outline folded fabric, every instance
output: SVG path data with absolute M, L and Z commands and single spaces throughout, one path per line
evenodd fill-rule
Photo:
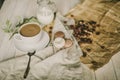
M 74 79 L 76 75 L 77 76 L 76 79 L 79 79 L 81 76 L 82 70 L 80 69 L 82 69 L 80 64 L 80 60 L 76 52 L 72 52 L 72 54 L 76 54 L 76 57 L 72 55 L 71 54 L 71 59 L 69 59 L 67 58 L 70 53 L 68 50 L 64 49 L 65 50 L 62 50 L 58 52 L 52 56 L 51 56 L 48 58 L 44 60 L 39 63 L 35 64 L 31 69 L 31 73 L 36 79 L 41 80 L 48 80 L 46 79 L 51 80 L 62 80 L 63 77 L 65 80 L 72 80 L 74 76 Z M 71 75 L 71 78 L 67 79 L 69 75 Z M 70 73 L 70 74 L 66 74 L 66 72 Z M 62 74 L 64 73 L 65 75 Z

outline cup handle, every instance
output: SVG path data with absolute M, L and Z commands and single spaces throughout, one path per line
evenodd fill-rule
M 15 34 L 14 37 L 15 40 L 20 40 L 21 42 L 22 39 L 20 35 L 21 34 Z

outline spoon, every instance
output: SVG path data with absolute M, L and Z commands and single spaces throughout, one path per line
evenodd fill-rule
M 25 78 L 23 79 L 27 78 L 27 76 L 29 72 L 30 68 L 31 56 L 32 56 L 37 52 L 35 51 L 33 52 L 28 52 L 28 54 L 27 54 L 29 57 L 29 59 L 27 67 L 23 77 Z

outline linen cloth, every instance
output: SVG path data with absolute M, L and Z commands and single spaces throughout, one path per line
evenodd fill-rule
M 64 15 L 68 13 L 70 9 L 73 9 L 71 8 L 76 7 L 74 6 L 82 2 L 84 0 L 50 0 L 54 2 L 55 2 L 57 9 L 62 15 Z

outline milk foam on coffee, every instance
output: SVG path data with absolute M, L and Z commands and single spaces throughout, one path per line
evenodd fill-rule
M 20 29 L 20 34 L 26 37 L 31 37 L 36 35 L 39 34 L 40 30 L 41 30 L 39 26 L 36 24 L 28 24 L 24 26 Z

